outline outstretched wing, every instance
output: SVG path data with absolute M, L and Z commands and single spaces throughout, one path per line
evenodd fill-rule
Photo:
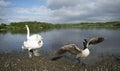
M 100 43 L 100 42 L 104 41 L 104 38 L 102 37 L 95 37 L 97 38 L 92 38 L 88 41 L 89 45 L 94 44 Z
M 71 55 L 75 55 L 79 53 L 81 50 L 74 44 L 70 44 L 66 45 L 54 52 L 56 53 L 53 53 L 57 56 L 61 55 L 67 52 L 71 54 Z
M 88 40 L 84 39 L 84 43 L 86 43 L 86 47 L 90 47 L 88 46 L 91 45 L 97 44 L 105 40 L 104 39 L 103 37 L 93 37 L 95 38 L 91 38 L 91 39 L 87 41 Z

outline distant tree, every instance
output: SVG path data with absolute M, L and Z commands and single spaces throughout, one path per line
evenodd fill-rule
M 6 27 L 7 25 L 3 23 L 1 24 L 0 25 L 0 29 L 6 29 Z

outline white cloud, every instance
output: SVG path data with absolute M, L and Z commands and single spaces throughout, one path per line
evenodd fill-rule
M 14 8 L 13 7 L 13 12 L 19 14 L 27 14 L 36 15 L 34 14 L 39 15 L 49 15 L 51 13 L 49 12 L 53 12 L 52 11 L 44 6 L 39 6 L 41 7 L 37 7 L 27 8 L 16 8 L 18 7 Z
M 57 22 L 61 22 L 59 23 L 64 22 L 64 23 L 75 22 L 82 22 L 80 21 L 87 22 L 95 22 L 99 21 L 97 22 L 113 21 L 120 21 L 120 8 L 119 3 L 120 5 L 120 0 L 110 0 L 112 1 L 107 0 L 101 1 L 103 0 L 74 0 L 76 1 L 70 0 L 48 0 L 47 3 L 48 4 L 48 8 L 49 8 L 53 11 L 52 16 L 52 17 L 57 18 Z
M 79 3 L 81 1 L 79 0 L 74 0 L 76 1 L 70 0 L 47 0 L 47 7 L 51 9 L 58 9 L 64 7 L 74 6 L 75 5 Z
M 76 22 L 74 23 L 78 22 L 85 21 L 88 19 L 86 17 L 86 20 L 84 20 L 87 15 L 89 15 L 89 11 L 90 11 L 96 8 L 95 5 L 95 3 L 93 2 L 85 3 L 81 2 L 83 3 L 76 3 L 76 5 L 72 6 L 64 6 L 60 8 L 54 9 L 52 9 L 53 13 L 52 12 L 52 17 L 56 18 L 54 17 L 56 17 L 58 21 L 57 22 L 61 23 L 65 23 Z
M 9 18 L 11 19 L 8 21 L 13 22 L 16 21 L 14 22 L 27 21 L 38 21 L 51 22 L 49 21 L 50 17 L 49 17 L 52 12 L 53 11 L 49 9 L 44 6 L 42 6 L 38 7 L 26 8 L 22 8 L 18 7 L 20 8 L 17 7 L 13 8 L 11 12 L 12 14 Z
M 15 13 L 22 14 L 28 13 L 26 14 L 30 13 L 29 10 L 28 10 L 24 8 L 13 8 L 13 12 Z
M 53 23 L 69 23 L 86 22 L 97 22 L 114 21 L 120 21 L 120 8 L 119 3 L 120 5 L 120 0 L 103 0 L 105 1 L 99 0 L 73 0 L 75 1 L 71 0 L 46 0 L 45 3 L 46 1 L 45 5 L 30 7 L 15 7 L 10 9 L 13 11 L 8 11 L 11 13 L 9 17 L 7 16 L 3 18 L 6 18 L 9 22 L 20 21 L 41 21 Z M 6 6 L 10 4 L 10 1 L 7 5 Z M 1 13 L 0 14 L 1 15 L 3 13 L 5 13 L 3 12 Z M 4 6 L 6 5 L 1 5 Z M 2 1 L 4 0 L 0 0 Z
M 12 3 L 2 0 L 0 0 L 0 6 L 6 7 L 10 5 Z
M 5 16 L 8 12 L 9 10 L 8 6 L 12 3 L 4 0 L 0 0 L 0 23 L 8 23 L 8 18 L 7 20 Z

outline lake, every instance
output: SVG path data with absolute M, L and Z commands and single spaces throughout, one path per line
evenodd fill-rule
M 97 60 L 101 58 L 101 57 L 114 56 L 120 56 L 120 30 L 118 29 L 103 29 L 105 28 L 99 29 L 101 28 L 97 29 L 77 29 L 73 28 L 75 29 L 55 29 L 48 31 L 44 32 L 40 32 L 37 34 L 40 34 L 43 38 L 43 43 L 44 41 L 43 47 L 38 51 L 42 54 L 44 54 L 48 56 L 48 57 L 52 57 L 53 52 L 63 46 L 67 44 L 69 44 L 73 43 L 77 45 L 81 49 L 83 48 L 83 44 L 82 43 L 84 39 L 89 39 L 93 37 L 104 37 L 105 39 L 105 41 L 101 43 L 94 45 L 90 46 L 90 53 L 91 53 L 86 59 L 86 61 L 90 62 L 88 61 L 95 59 Z M 27 52 L 22 50 L 21 47 L 23 43 L 26 39 L 26 33 L 22 34 L 21 33 L 13 34 L 9 32 L 5 32 L 7 33 L 0 33 L 0 53 L 11 53 L 18 54 L 22 53 L 26 55 L 28 55 Z M 68 58 L 69 56 L 71 61 L 72 61 L 72 57 L 68 55 Z M 32 34 L 34 34 L 33 32 Z

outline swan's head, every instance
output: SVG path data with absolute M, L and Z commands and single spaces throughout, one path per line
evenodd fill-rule
M 29 25 L 25 25 L 26 29 L 28 26 Z

